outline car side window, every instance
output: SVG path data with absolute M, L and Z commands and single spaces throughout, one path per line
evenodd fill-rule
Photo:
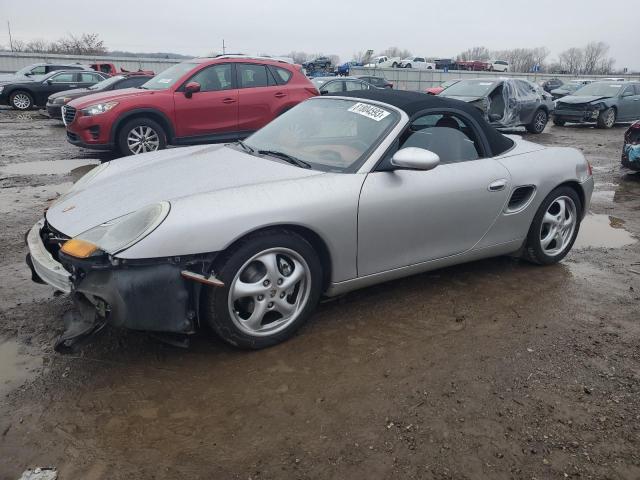
M 284 68 L 279 67 L 269 66 L 269 69 L 273 75 L 278 85 L 282 85 L 288 83 L 291 78 L 293 74 L 288 70 Z
M 237 64 L 237 72 L 239 88 L 250 88 L 263 87 L 275 85 L 275 81 L 270 78 L 270 74 L 265 65 L 251 64 Z
M 634 85 L 628 85 L 624 90 L 622 94 L 623 97 L 627 96 L 631 96 L 636 94 L 634 89 Z
M 82 72 L 84 73 L 80 73 L 80 82 L 85 83 L 96 83 L 102 80 L 102 77 L 101 77 L 96 74 L 88 72 L 86 73 Z
M 31 72 L 32 75 L 43 75 L 47 73 L 49 73 L 48 72 L 45 66 L 39 66 L 32 69 Z
M 72 73 L 61 73 L 51 77 L 50 80 L 54 83 L 73 83 L 74 79 L 74 74 Z
M 368 89 L 366 85 L 364 83 L 356 81 L 345 81 L 346 91 L 359 91 Z
M 635 95 L 640 95 L 640 84 L 636 84 L 634 85 L 635 91 Z
M 404 132 L 400 139 L 399 148 L 414 147 L 421 148 L 432 151 L 440 157 L 441 164 L 455 163 L 474 160 L 481 158 L 481 149 L 478 137 L 474 128 L 462 117 L 453 113 L 447 112 L 445 113 L 429 113 L 415 118 L 411 123 L 408 130 Z
M 200 84 L 200 92 L 217 91 L 231 89 L 233 85 L 232 78 L 232 65 L 227 63 L 228 64 L 219 64 L 208 67 L 201 70 L 188 80 L 188 82 L 196 82 Z
M 342 81 L 331 81 L 321 87 L 321 92 L 334 93 L 343 92 L 344 90 L 344 86 L 343 88 L 344 82 Z

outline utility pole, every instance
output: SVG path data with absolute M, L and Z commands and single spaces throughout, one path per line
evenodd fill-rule
M 8 20 L 7 22 L 9 37 L 10 45 L 10 49 L 13 53 L 13 48 L 12 37 L 10 27 L 10 23 Z

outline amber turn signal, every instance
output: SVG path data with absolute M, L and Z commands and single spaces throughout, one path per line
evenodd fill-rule
M 65 242 L 60 250 L 64 253 L 77 258 L 87 258 L 89 257 L 98 250 L 97 246 L 89 242 L 83 240 L 77 239 L 72 239 Z

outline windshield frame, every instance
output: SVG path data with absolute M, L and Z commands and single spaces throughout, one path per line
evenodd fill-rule
M 619 96 L 624 91 L 625 85 L 621 82 L 610 82 L 605 81 L 601 82 L 592 82 L 584 85 L 580 88 L 571 93 L 574 96 L 593 96 L 607 98 L 615 98 Z M 590 88 L 604 87 L 607 85 L 613 85 L 617 85 L 617 88 L 613 89 L 615 91 L 613 95 L 608 95 L 593 93 L 587 93 L 581 91 Z
M 107 86 L 114 84 L 128 77 L 121 75 L 113 75 L 115 76 L 108 77 L 101 81 L 86 88 L 93 91 L 103 89 L 98 87 L 102 87 L 106 85 Z M 107 82 L 109 83 L 104 83 Z
M 373 106 L 386 109 L 394 116 L 393 121 L 386 127 L 363 153 L 348 166 L 340 169 L 336 167 L 326 164 L 322 164 L 307 158 L 298 158 L 311 165 L 311 170 L 318 172 L 341 174 L 350 174 L 362 172 L 365 165 L 375 165 L 393 142 L 408 120 L 407 114 L 403 111 L 394 106 L 382 102 L 354 97 L 347 97 L 335 95 L 329 96 L 318 96 L 310 98 L 298 105 L 308 104 L 309 102 L 330 101 L 346 101 L 353 102 L 354 105 L 358 103 L 367 103 Z M 251 138 L 262 130 L 262 128 L 244 140 L 244 144 L 255 151 L 251 154 L 256 156 L 281 163 L 287 163 L 275 157 L 264 156 L 257 153 L 261 148 L 251 143 Z M 245 149 L 238 145 L 238 149 L 243 152 L 247 153 Z
M 200 62 L 191 60 L 187 60 L 173 65 L 155 75 L 146 82 L 138 87 L 145 90 L 156 91 L 165 91 L 174 90 L 180 86 L 181 86 L 185 77 L 190 77 L 195 74 L 202 68 L 205 68 L 210 65 L 206 62 Z M 162 76 L 169 70 L 184 66 L 189 66 L 190 68 L 186 69 L 182 72 L 171 82 L 159 84 L 165 88 L 149 88 L 148 84 L 157 79 L 162 79 Z
M 461 79 L 460 81 L 448 87 L 439 94 L 445 97 L 449 96 L 464 97 L 474 98 L 479 97 L 484 97 L 488 95 L 498 84 L 500 80 L 469 79 Z M 468 85 L 479 85 L 484 87 L 483 83 L 487 83 L 485 91 L 479 94 L 476 93 L 470 94 L 455 93 L 457 88 L 464 87 Z M 453 88 L 453 93 L 451 91 Z

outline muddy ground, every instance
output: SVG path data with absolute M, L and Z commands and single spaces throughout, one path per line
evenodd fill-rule
M 640 473 L 640 245 L 633 237 L 640 234 L 640 179 L 620 173 L 619 158 L 624 125 L 605 132 L 588 127 L 550 127 L 534 141 L 580 148 L 593 164 L 597 190 L 577 246 L 560 265 L 539 268 L 510 258 L 497 258 L 438 271 L 362 290 L 320 306 L 309 325 L 287 343 L 261 352 L 237 351 L 201 333 L 187 350 L 166 346 L 142 333 L 109 331 L 71 357 L 54 354 L 51 344 L 62 329 L 62 314 L 71 306 L 66 296 L 54 296 L 50 287 L 33 284 L 24 263 L 23 233 L 40 217 L 48 201 L 67 188 L 90 165 L 110 157 L 68 146 L 62 125 L 32 112 L 25 115 L 3 109 L 0 113 L 0 480 L 15 480 L 27 467 L 56 466 L 62 479 L 270 479 L 283 478 L 346 479 L 418 478 L 493 479 L 522 478 L 639 479 Z

